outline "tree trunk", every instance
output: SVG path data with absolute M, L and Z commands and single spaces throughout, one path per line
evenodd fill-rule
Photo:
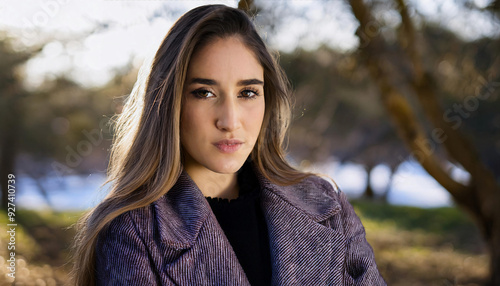
M 381 198 L 381 199 L 384 203 L 388 203 L 388 197 L 390 193 L 394 176 L 395 173 L 399 164 L 396 166 L 390 166 L 390 172 L 389 179 L 385 188 L 385 190 Z
M 493 232 L 488 242 L 489 248 L 491 252 L 490 263 L 490 271 L 492 274 L 491 281 L 491 285 L 500 285 L 500 230 L 499 221 L 497 220 L 494 222 L 497 224 L 493 228 Z
M 373 166 L 371 165 L 365 165 L 365 170 L 367 174 L 366 179 L 366 186 L 365 191 L 363 195 L 363 197 L 367 199 L 372 200 L 374 199 L 374 192 L 371 186 L 371 182 L 370 184 L 371 178 L 371 171 L 373 170 Z
M 385 41 L 378 31 L 379 24 L 362 0 L 349 0 L 354 15 L 360 23 L 357 33 L 361 43 L 359 49 L 370 75 L 380 90 L 381 100 L 395 124 L 399 134 L 411 151 L 414 158 L 419 161 L 426 171 L 432 176 L 449 192 L 460 207 L 466 211 L 474 218 L 482 233 L 489 247 L 491 259 L 490 263 L 491 285 L 500 285 L 500 189 L 493 174 L 484 165 L 468 140 L 457 130 L 451 127 L 443 118 L 444 111 L 438 101 L 436 89 L 432 75 L 424 70 L 421 57 L 418 50 L 415 31 L 403 0 L 395 0 L 402 20 L 402 24 L 405 32 L 405 54 L 401 55 L 390 51 Z M 397 78 L 396 73 L 401 71 L 393 64 L 394 58 L 399 56 L 398 60 L 409 62 L 411 72 L 407 79 L 407 86 L 416 96 L 425 111 L 425 115 L 434 126 L 432 133 L 433 141 L 427 136 L 408 102 L 392 79 Z M 437 143 L 445 149 L 452 160 L 460 163 L 471 174 L 471 181 L 468 185 L 464 185 L 454 180 L 443 167 L 435 155 L 433 143 Z
M 2 122 L 1 131 L 2 129 L 2 135 L 0 143 L 0 152 L 1 156 L 0 167 L 1 203 L 1 208 L 5 210 L 7 209 L 8 189 L 8 175 L 12 174 L 16 176 L 15 180 L 16 182 L 15 186 L 17 186 L 18 178 L 15 172 L 15 162 L 17 150 L 19 131 L 21 126 L 19 113 L 20 107 L 19 98 L 16 98 L 16 94 L 7 94 L 4 102 L 7 104 L 3 107 Z

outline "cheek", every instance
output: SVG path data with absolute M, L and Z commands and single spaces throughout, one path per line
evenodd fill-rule
M 260 132 L 265 112 L 265 104 L 263 100 L 262 102 L 254 106 L 250 109 L 248 111 L 245 117 L 250 130 L 251 130 L 253 137 L 257 138 Z
M 201 134 L 198 130 L 203 128 L 202 123 L 203 125 L 203 117 L 202 110 L 198 110 L 195 105 L 194 107 L 188 103 L 186 103 L 182 110 L 180 127 L 181 137 L 181 141 L 185 141 L 192 137 Z

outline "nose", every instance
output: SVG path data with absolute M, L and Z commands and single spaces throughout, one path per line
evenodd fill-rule
M 226 98 L 221 104 L 218 109 L 218 114 L 216 122 L 216 127 L 222 131 L 231 132 L 240 128 L 241 127 L 240 116 L 237 104 L 234 99 Z

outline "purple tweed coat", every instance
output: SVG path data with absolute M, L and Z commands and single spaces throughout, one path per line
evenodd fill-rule
M 212 211 L 206 199 L 187 173 L 183 172 L 174 187 L 157 201 L 146 207 L 126 212 L 113 220 L 107 229 L 101 232 L 96 247 L 96 285 L 250 285 L 242 268 L 231 246 Z M 261 187 L 261 202 L 268 228 L 272 270 L 272 285 L 386 285 L 377 268 L 372 248 L 366 241 L 364 228 L 344 194 L 322 178 L 310 177 L 298 184 L 286 187 L 275 185 L 264 177 L 253 167 Z

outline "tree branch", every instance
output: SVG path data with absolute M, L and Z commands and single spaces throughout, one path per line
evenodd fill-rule
M 404 30 L 406 35 L 407 35 L 407 39 L 406 46 L 404 47 L 406 51 L 410 56 L 413 65 L 415 78 L 419 81 L 422 77 L 423 70 L 420 58 L 420 53 L 416 39 L 416 34 L 414 26 L 412 21 L 409 15 L 407 6 L 403 0 L 395 0 L 402 20 Z
M 404 49 L 413 63 L 414 75 L 410 82 L 425 113 L 437 130 L 445 134 L 446 138 L 442 143 L 449 156 L 458 162 L 471 174 L 472 180 L 472 184 L 479 184 L 483 187 L 478 187 L 476 191 L 482 203 L 489 204 L 488 208 L 492 214 L 492 210 L 495 194 L 494 190 L 500 191 L 497 187 L 490 188 L 496 185 L 496 181 L 492 172 L 486 168 L 480 159 L 478 154 L 472 144 L 456 129 L 444 121 L 445 112 L 439 103 L 435 85 L 431 74 L 423 69 L 421 64 L 423 61 L 419 52 L 416 39 L 417 35 L 412 21 L 409 16 L 408 9 L 403 0 L 395 0 L 402 19 L 402 23 L 408 43 L 407 47 Z M 485 188 L 484 185 L 490 186 Z
M 441 185 L 447 189 L 457 201 L 464 202 L 470 199 L 469 188 L 453 179 L 440 164 L 433 151 L 429 148 L 429 144 L 421 144 L 430 141 L 425 134 L 424 130 L 419 123 L 409 103 L 401 94 L 390 82 L 391 74 L 387 65 L 388 61 L 384 59 L 384 53 L 387 49 L 386 44 L 378 33 L 373 33 L 373 29 L 369 28 L 378 26 L 377 22 L 372 16 L 362 0 L 350 0 L 351 7 L 356 18 L 358 19 L 360 26 L 356 32 L 362 43 L 360 50 L 366 61 L 366 64 L 371 75 L 380 90 L 382 102 L 395 123 L 399 133 L 402 138 L 414 155 L 419 154 L 417 158 L 426 171 L 438 181 Z
M 254 0 L 240 0 L 238 3 L 238 9 L 243 10 L 248 16 L 253 17 L 256 12 L 256 8 L 255 5 Z

